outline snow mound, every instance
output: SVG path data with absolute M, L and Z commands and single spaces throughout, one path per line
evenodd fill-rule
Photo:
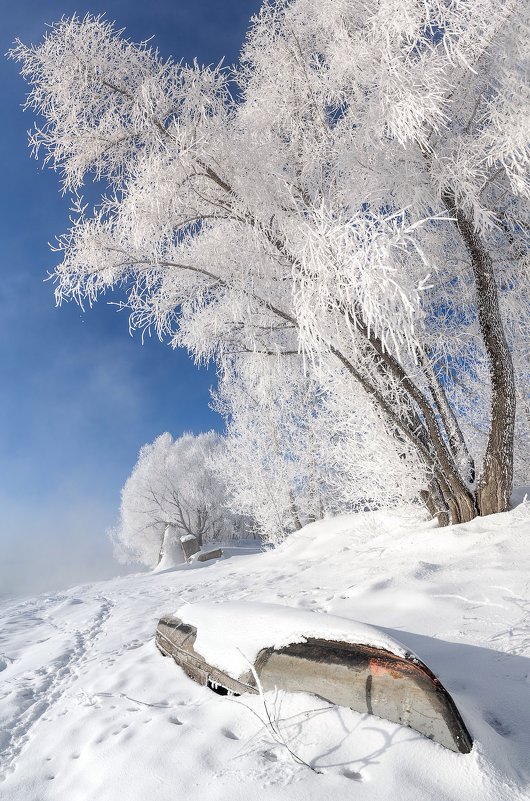
M 404 657 L 411 656 L 411 652 L 395 640 L 370 626 L 347 618 L 327 614 L 323 615 L 282 605 L 234 601 L 214 604 L 205 602 L 184 605 L 175 612 L 176 617 L 197 628 L 197 638 L 194 647 L 208 663 L 224 671 L 236 679 L 248 670 L 262 649 L 272 647 L 276 649 L 295 643 L 305 642 L 309 638 L 318 638 L 334 641 L 371 646 L 384 649 L 398 656 Z
M 527 801 L 530 797 L 530 547 L 530 504 L 522 504 L 511 512 L 440 530 L 411 510 L 340 517 L 311 524 L 273 551 L 254 553 L 232 549 L 207 569 L 176 569 L 121 578 L 31 598 L 7 600 L 0 605 L 0 797 L 9 801 L 146 801 L 184 801 L 190 796 L 205 801 L 351 801 Z M 403 727 L 301 694 L 266 693 L 267 712 L 259 695 L 228 700 L 193 682 L 171 659 L 164 659 L 153 644 L 157 622 L 166 609 L 195 609 L 197 624 L 206 600 L 224 615 L 231 601 L 255 620 L 254 603 L 289 606 L 277 631 L 260 632 L 260 640 L 316 633 L 321 620 L 340 620 L 341 636 L 358 630 L 358 619 L 380 628 L 382 637 L 401 642 L 433 670 L 453 697 L 475 742 L 471 754 L 455 754 Z M 267 725 L 268 712 L 291 749 L 320 773 L 295 762 Z M 238 617 L 238 642 L 247 638 L 248 658 L 254 649 L 246 619 Z

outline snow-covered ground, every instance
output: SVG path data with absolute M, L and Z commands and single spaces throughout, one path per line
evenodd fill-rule
M 215 801 L 283 801 L 402 800 L 411 801 L 528 801 L 530 793 L 530 506 L 523 505 L 510 512 L 441 531 L 408 513 L 400 517 L 378 513 L 338 518 L 309 525 L 275 551 L 247 555 L 234 553 L 221 561 L 156 573 L 136 575 L 0 605 L 0 797 L 5 801 Z M 304 695 L 268 694 L 267 702 L 290 748 L 319 772 L 297 763 L 270 733 L 260 697 L 222 698 L 189 680 L 170 659 L 164 659 L 153 645 L 157 618 L 189 602 L 240 599 L 275 603 L 353 618 L 379 627 L 417 653 L 437 673 L 452 694 L 476 742 L 469 755 L 452 753 L 411 730 Z

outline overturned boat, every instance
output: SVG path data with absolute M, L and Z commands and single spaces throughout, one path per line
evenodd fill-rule
M 280 605 L 239 602 L 187 604 L 172 615 L 161 617 L 156 632 L 156 645 L 163 654 L 171 657 L 193 679 L 219 693 L 239 695 L 259 692 L 258 683 L 265 692 L 276 688 L 291 692 L 312 693 L 332 703 L 377 716 L 411 728 L 454 752 L 469 753 L 472 747 L 472 739 L 452 698 L 439 680 L 419 658 L 404 646 L 377 629 L 345 618 L 294 609 Z

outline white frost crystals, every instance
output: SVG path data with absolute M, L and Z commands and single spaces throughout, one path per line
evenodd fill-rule
M 529 8 L 485 0 L 439 2 L 277 0 L 265 3 L 252 22 L 239 67 L 230 70 L 173 64 L 145 45 L 133 45 L 101 18 L 65 19 L 52 26 L 41 46 L 17 44 L 12 53 L 32 87 L 27 104 L 45 118 L 31 141 L 62 174 L 64 189 L 79 193 L 90 172 L 108 184 L 100 207 L 91 215 L 86 208 L 60 243 L 63 259 L 55 271 L 57 299 L 93 302 L 101 292 L 118 286 L 133 327 L 152 328 L 173 345 L 186 346 L 197 361 L 215 358 L 222 374 L 242 359 L 258 374 L 264 363 L 255 354 L 274 360 L 302 353 L 307 374 L 332 394 L 334 386 L 345 386 L 348 408 L 371 407 L 369 433 L 357 414 L 355 435 L 344 448 L 360 447 L 358 461 L 365 461 L 365 442 L 376 440 L 382 453 L 391 448 L 403 467 L 389 470 L 369 494 L 350 475 L 350 503 L 410 497 L 406 475 L 418 476 L 415 492 L 440 523 L 459 522 L 508 508 L 513 472 L 527 472 L 528 428 L 524 421 L 529 375 L 526 347 L 530 310 L 526 254 L 530 227 L 527 134 Z
M 422 315 L 420 292 L 428 286 L 431 268 L 421 250 L 415 230 L 430 221 L 409 222 L 406 209 L 390 215 L 360 212 L 355 217 L 340 221 L 333 210 L 322 208 L 312 210 L 310 223 L 300 229 L 299 268 L 294 274 L 294 306 L 297 319 L 301 320 L 300 331 L 301 346 L 309 353 L 328 348 L 334 340 L 331 330 L 327 341 L 324 333 L 329 325 L 330 309 L 353 310 L 346 321 L 351 327 L 356 328 L 357 317 L 361 317 L 368 331 L 378 337 L 386 351 L 402 356 L 402 350 L 413 352 L 417 345 L 417 317 Z M 351 331 L 351 345 L 360 347 L 362 341 L 355 340 L 355 332 Z M 411 269 L 413 262 L 417 269 Z

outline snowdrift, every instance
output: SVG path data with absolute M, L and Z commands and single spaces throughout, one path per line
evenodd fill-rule
M 267 801 L 321 801 L 325 798 L 371 801 L 526 801 L 530 796 L 530 614 L 530 507 L 522 504 L 511 512 L 440 531 L 411 512 L 346 516 L 309 525 L 275 551 L 248 555 L 234 553 L 204 567 L 132 576 L 0 605 L 0 795 L 8 801 L 142 801 L 155 795 L 158 801 L 183 801 L 191 795 L 204 801 L 251 799 Z M 311 610 L 369 623 L 417 654 L 440 678 L 458 706 L 475 742 L 470 754 L 455 754 L 403 727 L 302 694 L 266 692 L 267 711 L 260 697 L 221 698 L 195 683 L 156 650 L 153 633 L 161 613 L 190 603 L 240 601 L 287 605 L 294 610 Z M 288 748 L 318 772 L 294 761 Z M 282 737 L 275 736 L 267 719 L 268 712 Z

